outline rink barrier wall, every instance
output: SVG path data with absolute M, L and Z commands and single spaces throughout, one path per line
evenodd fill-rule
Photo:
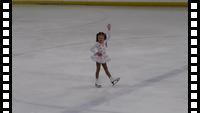
M 1 31 L 0 35 L 1 39 L 1 44 L 0 48 L 1 54 L 1 61 L 0 59 L 1 65 L 1 69 L 0 67 L 1 75 L 0 80 L 1 86 L 0 84 L 1 91 L 0 102 L 2 103 L 0 109 L 0 113 L 12 113 L 12 15 L 12 1 L 10 0 L 1 0 L 0 5 L 0 13 L 2 22 L 1 23 Z
M 97 6 L 158 6 L 165 7 L 163 6 L 178 7 L 187 7 L 187 2 L 116 2 L 108 1 L 110 2 L 101 1 L 103 2 L 99 1 L 66 1 L 52 0 L 46 1 L 48 0 L 14 0 L 13 3 L 14 4 L 28 4 L 45 5 L 80 5 Z
M 200 62 L 198 61 L 200 61 L 199 44 L 199 37 L 200 33 L 199 28 L 199 20 L 198 22 L 199 15 L 199 11 L 198 9 L 200 5 L 200 0 L 189 0 L 188 11 L 188 48 L 188 85 L 188 113 L 197 113 L 200 111 L 199 108 L 199 102 L 200 102 L 198 90 L 199 90 L 199 84 L 200 69 L 200 65 L 199 67 Z

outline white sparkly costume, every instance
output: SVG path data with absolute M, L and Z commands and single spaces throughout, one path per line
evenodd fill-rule
M 95 42 L 97 43 L 93 46 L 91 46 L 93 47 L 89 50 L 94 53 L 91 57 L 92 60 L 99 63 L 105 63 L 111 60 L 107 54 L 106 53 L 107 46 L 106 45 L 111 36 L 111 34 L 109 30 L 106 35 L 107 35 L 107 39 L 103 41 L 105 42 L 102 44 L 98 43 L 100 42 Z M 95 53 L 100 53 L 103 55 L 100 56 Z

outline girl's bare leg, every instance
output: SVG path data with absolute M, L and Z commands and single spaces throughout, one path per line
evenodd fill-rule
M 111 76 L 111 75 L 109 71 L 108 70 L 107 64 L 106 63 L 102 64 L 102 65 L 106 73 L 110 80 Z
M 100 67 L 101 69 L 101 64 L 96 62 L 96 79 L 97 81 L 99 77 Z

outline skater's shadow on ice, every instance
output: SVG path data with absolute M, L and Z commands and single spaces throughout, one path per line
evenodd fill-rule
M 97 88 L 94 86 L 90 84 L 82 86 L 75 86 L 70 88 L 70 89 L 77 90 L 85 90 L 89 89 L 87 90 L 98 89 L 132 89 L 131 91 L 142 88 L 142 87 L 146 87 L 147 86 L 152 85 L 165 79 L 178 75 L 178 73 L 184 72 L 187 68 L 188 67 L 184 66 L 178 69 L 175 69 L 173 70 L 158 76 L 153 77 L 139 82 L 134 84 L 129 83 L 131 84 L 122 83 L 122 82 L 114 86 L 110 85 L 103 85 L 102 88 Z
M 98 90 L 105 89 L 116 89 L 128 87 L 129 88 L 134 87 L 130 85 L 124 85 L 126 84 L 123 85 L 119 84 L 114 86 L 110 85 L 104 85 L 100 88 L 98 88 L 92 85 L 84 85 L 71 87 L 68 89 L 73 90 L 93 90 L 100 89 Z
M 112 88 L 118 88 L 119 86 L 120 85 L 113 86 L 109 85 L 111 86 L 103 86 L 100 88 L 96 88 L 95 86 L 91 85 L 87 85 L 83 86 L 75 86 L 70 88 L 70 89 L 75 90 L 88 90 L 86 89 L 90 90 L 95 89 L 99 89 Z

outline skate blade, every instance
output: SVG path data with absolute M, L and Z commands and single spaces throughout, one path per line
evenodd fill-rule
M 118 78 L 112 82 L 113 86 L 119 82 L 120 78 Z
M 95 84 L 96 89 L 97 88 L 101 88 L 103 86 Z

